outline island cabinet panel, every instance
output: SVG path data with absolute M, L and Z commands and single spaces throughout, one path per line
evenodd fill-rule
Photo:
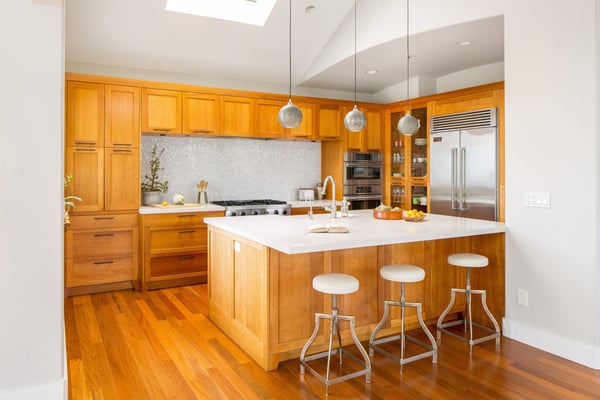
M 209 253 L 208 257 L 210 269 L 209 294 L 210 306 L 218 308 L 221 315 L 231 318 L 234 316 L 234 283 L 232 278 L 234 274 L 234 243 L 233 239 L 214 230 L 209 230 Z

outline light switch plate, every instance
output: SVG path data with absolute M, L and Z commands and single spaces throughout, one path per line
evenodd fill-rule
M 550 192 L 525 192 L 524 205 L 527 207 L 550 208 Z

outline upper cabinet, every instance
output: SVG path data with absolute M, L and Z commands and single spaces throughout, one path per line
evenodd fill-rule
M 67 146 L 81 146 L 100 147 L 104 146 L 104 84 L 73 81 L 67 81 L 66 89 L 67 99 L 66 103 L 65 140 Z
M 140 88 L 114 85 L 106 85 L 105 90 L 105 146 L 117 148 L 138 148 L 140 144 Z
M 182 107 L 182 95 L 180 91 L 146 88 L 142 88 L 142 110 L 141 108 L 142 115 L 141 120 L 143 132 L 168 134 L 166 133 L 182 133 L 181 113 Z
M 302 121 L 298 127 L 289 129 L 285 129 L 285 137 L 291 139 L 302 139 L 311 140 L 315 138 L 315 110 L 316 106 L 314 104 L 302 102 L 297 103 L 293 103 L 301 110 L 302 114 Z
M 223 136 L 249 137 L 254 136 L 254 99 L 248 97 L 226 96 L 220 96 L 220 134 Z
M 193 135 L 219 135 L 219 96 L 215 95 L 199 93 L 185 92 L 183 95 L 183 133 Z
M 382 124 L 383 114 L 381 110 L 375 109 L 371 109 L 360 107 L 359 109 L 363 112 L 367 121 L 366 128 L 359 132 L 351 132 L 344 128 L 346 135 L 346 151 L 360 151 L 364 152 L 375 151 L 382 151 Z M 344 117 L 348 111 L 352 111 L 352 107 L 344 107 Z
M 255 129 L 254 136 L 262 138 L 281 138 L 285 137 L 285 129 L 279 122 L 278 114 L 280 110 L 286 103 L 285 101 L 264 99 L 257 99 L 255 102 Z
M 321 104 L 317 105 L 317 113 L 318 139 L 325 140 L 339 140 L 342 122 L 341 109 L 340 105 L 334 105 Z

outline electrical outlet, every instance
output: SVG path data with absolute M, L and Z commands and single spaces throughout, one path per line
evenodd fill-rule
M 517 291 L 517 304 L 522 306 L 527 307 L 528 305 L 528 291 L 524 289 L 520 288 Z
M 524 201 L 524 205 L 527 207 L 550 208 L 550 192 L 525 192 Z

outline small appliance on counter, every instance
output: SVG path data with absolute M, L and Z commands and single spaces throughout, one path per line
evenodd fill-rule
M 315 199 L 315 189 L 313 188 L 302 188 L 298 189 L 298 200 L 301 201 L 314 201 Z

